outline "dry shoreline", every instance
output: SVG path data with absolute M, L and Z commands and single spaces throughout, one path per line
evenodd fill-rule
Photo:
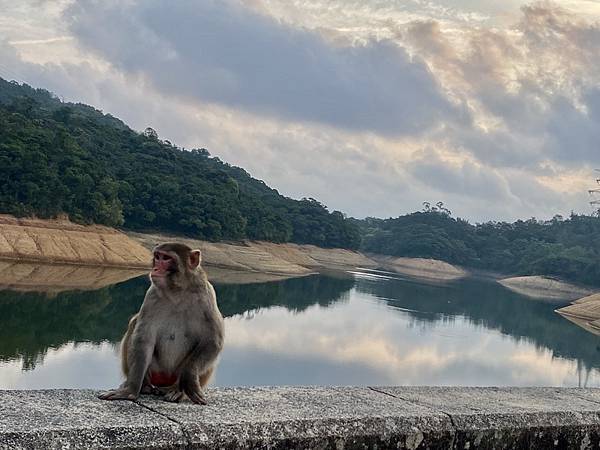
M 384 269 L 412 277 L 436 281 L 447 281 L 467 276 L 466 271 L 441 261 L 417 258 L 397 258 L 379 255 L 369 255 L 345 249 L 325 249 L 311 245 L 285 244 L 257 241 L 249 241 L 232 243 L 200 241 L 171 235 L 129 232 L 125 233 L 111 228 L 96 225 L 86 226 L 75 224 L 64 219 L 43 220 L 32 218 L 23 219 L 0 214 L 0 262 L 4 268 L 0 275 L 0 287 L 29 290 L 37 286 L 61 290 L 66 288 L 91 289 L 122 280 L 119 269 L 134 276 L 144 272 L 149 266 L 151 259 L 151 250 L 156 243 L 176 240 L 187 244 L 202 251 L 203 262 L 211 278 L 217 281 L 249 283 L 309 275 L 324 270 Z
M 150 256 L 148 251 L 142 245 L 130 239 L 123 233 L 112 228 L 96 225 L 85 226 L 76 224 L 63 219 L 44 220 L 29 218 L 21 219 L 6 215 L 0 215 L 0 259 L 22 262 L 64 264 L 62 265 L 75 264 L 79 266 L 99 266 L 121 268 L 147 268 Z
M 152 247 L 157 243 L 176 240 L 202 250 L 203 263 L 214 280 L 247 283 L 275 280 L 308 275 L 325 270 L 383 269 L 414 278 L 437 282 L 451 281 L 470 275 L 466 270 L 438 260 L 418 258 L 407 258 L 368 254 L 345 249 L 325 249 L 314 246 L 289 243 L 281 244 L 259 241 L 229 242 L 208 242 L 164 234 L 125 232 L 98 225 L 85 226 L 75 224 L 64 219 L 41 220 L 33 218 L 22 219 L 0 214 L 0 257 L 6 276 L 0 276 L 0 286 L 22 285 L 26 289 L 49 284 L 51 275 L 60 279 L 60 287 L 86 288 L 94 288 L 121 279 L 118 270 L 134 275 L 141 273 L 149 267 Z M 592 292 L 581 287 L 538 276 L 506 278 L 498 281 L 504 286 L 528 297 L 560 301 L 580 298 Z M 15 263 L 24 263 L 18 270 Z M 34 270 L 35 264 L 44 266 Z M 57 267 L 49 270 L 48 265 Z M 30 272 L 22 267 L 30 267 Z
M 593 290 L 576 285 L 560 281 L 549 277 L 541 276 L 522 276 L 520 277 L 511 277 L 498 280 L 498 282 L 507 288 L 522 295 L 535 299 L 538 299 L 549 302 L 558 302 L 571 301 L 592 294 Z
M 202 251 L 203 263 L 210 267 L 217 267 L 287 277 L 305 276 L 323 270 L 353 270 L 358 268 L 369 269 L 385 269 L 411 277 L 435 281 L 449 281 L 467 276 L 467 271 L 444 262 L 431 259 L 417 258 L 400 258 L 380 255 L 366 254 L 353 250 L 331 248 L 327 249 L 314 246 L 289 243 L 282 244 L 260 241 L 247 241 L 239 243 L 209 242 L 161 234 L 155 234 L 128 232 L 128 236 L 150 249 L 158 242 L 177 240 Z

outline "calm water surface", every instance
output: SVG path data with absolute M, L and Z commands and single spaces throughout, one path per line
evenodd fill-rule
M 468 279 L 437 286 L 382 273 L 358 271 L 255 284 L 216 284 L 219 304 L 226 319 L 226 344 L 213 384 L 219 386 L 242 385 L 415 385 L 600 386 L 600 339 L 553 313 L 557 305 L 526 299 L 489 280 Z M 81 388 L 110 388 L 120 383 L 117 349 L 129 317 L 138 310 L 147 287 L 145 276 L 93 291 L 46 294 L 0 291 L 0 389 Z

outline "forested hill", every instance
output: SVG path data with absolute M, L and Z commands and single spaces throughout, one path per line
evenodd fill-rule
M 359 227 L 338 211 L 330 212 L 315 199 L 294 200 L 281 195 L 240 168 L 229 165 L 210 155 L 206 149 L 185 150 L 161 140 L 151 128 L 142 133 L 135 132 L 118 119 L 83 104 L 64 103 L 47 91 L 0 79 L 0 179 L 0 213 L 46 218 L 66 214 L 76 222 L 101 224 L 139 230 L 157 230 L 183 234 L 206 240 L 227 240 L 252 239 L 279 242 L 309 243 L 325 247 L 357 248 L 360 243 Z
M 513 223 L 501 222 L 490 222 L 473 225 L 466 221 L 452 216 L 449 210 L 440 203 L 432 208 L 428 203 L 424 210 L 395 218 L 385 219 L 370 218 L 356 222 L 361 228 L 363 237 L 362 251 L 398 256 L 432 258 L 468 267 L 494 271 L 507 274 L 528 275 L 553 275 L 566 280 L 600 286 L 600 217 L 572 214 L 567 218 L 556 216 L 550 220 L 543 221 L 534 219 L 520 220 Z
M 433 258 L 464 266 L 514 274 L 534 274 L 555 275 L 567 280 L 600 285 L 600 217 L 579 215 L 543 221 L 492 222 L 474 225 L 455 217 L 441 204 L 411 214 L 389 219 L 348 219 L 339 211 L 330 212 L 315 199 L 294 200 L 281 195 L 240 168 L 224 163 L 204 149 L 184 150 L 160 139 L 151 128 L 140 134 L 116 118 L 83 104 L 64 103 L 45 90 L 0 79 L 0 213 L 47 218 L 66 213 L 74 222 L 104 224 L 128 229 L 170 232 L 207 240 L 234 240 L 247 239 L 314 244 L 323 247 L 337 247 L 398 256 Z

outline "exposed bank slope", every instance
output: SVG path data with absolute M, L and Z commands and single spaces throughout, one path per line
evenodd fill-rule
M 117 272 L 108 273 L 108 268 L 131 269 L 138 270 L 132 276 L 147 268 L 151 259 L 150 250 L 158 243 L 169 241 L 179 241 L 202 250 L 204 265 L 208 267 L 231 269 L 242 272 L 283 277 L 291 277 L 307 275 L 323 269 L 354 269 L 358 268 L 375 269 L 381 268 L 409 276 L 434 280 L 450 280 L 463 277 L 467 272 L 443 262 L 429 259 L 384 257 L 379 255 L 366 255 L 359 252 L 345 249 L 326 249 L 311 245 L 279 244 L 261 241 L 225 242 L 210 242 L 163 234 L 125 233 L 103 226 L 83 226 L 62 220 L 19 219 L 6 215 L 0 215 L 0 260 L 5 260 L 4 269 L 11 276 L 0 280 L 0 284 L 25 288 L 53 284 L 59 278 L 61 285 L 79 287 L 86 285 L 84 273 L 95 279 L 114 278 L 116 283 L 123 277 Z M 91 273 L 69 269 L 69 265 L 86 266 L 99 266 L 102 270 L 98 273 Z M 14 261 L 45 264 L 44 269 L 20 265 L 15 265 Z
M 143 268 L 148 266 L 150 259 L 150 252 L 137 242 L 131 239 L 126 235 L 114 229 L 98 225 L 88 226 L 77 225 L 65 220 L 18 219 L 7 215 L 0 215 L 0 258 L 6 260 L 15 260 L 25 262 L 36 262 L 87 265 L 126 268 Z
M 162 234 L 128 233 L 129 236 L 150 250 L 156 243 L 168 241 L 177 241 L 185 243 L 191 247 L 198 248 L 202 251 L 203 264 L 211 266 L 248 271 L 295 276 L 307 275 L 318 269 L 327 268 L 343 268 L 366 267 L 374 268 L 378 266 L 377 262 L 358 252 L 344 249 L 323 249 L 312 245 L 284 244 L 277 244 L 259 241 L 249 241 L 233 243 L 218 242 L 216 243 Z
M 339 269 L 344 270 L 360 268 L 367 269 L 384 269 L 412 277 L 433 280 L 446 281 L 461 278 L 468 274 L 465 270 L 437 260 L 417 258 L 399 258 L 376 255 L 366 255 L 357 251 L 335 248 L 322 248 L 311 245 L 300 245 L 291 243 L 281 244 L 259 241 L 248 241 L 236 243 L 215 243 L 161 234 L 131 233 L 127 234 L 150 250 L 157 242 L 176 241 L 183 242 L 202 251 L 204 265 L 270 274 L 276 274 L 290 276 L 301 276 L 325 269 Z
M 522 277 L 515 277 L 500 279 L 499 283 L 508 288 L 520 294 L 531 298 L 543 300 L 551 302 L 559 302 L 570 301 L 592 294 L 593 290 L 576 285 L 560 281 L 554 278 L 542 276 L 524 276 Z

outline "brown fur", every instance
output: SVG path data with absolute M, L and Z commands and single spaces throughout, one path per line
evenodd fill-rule
M 142 393 L 155 393 L 163 396 L 164 400 L 178 402 L 188 398 L 195 403 L 206 403 L 203 390 L 210 379 L 223 344 L 224 334 L 223 320 L 217 305 L 214 290 L 200 264 L 200 252 L 180 243 L 168 243 L 157 246 L 154 250 L 153 267 L 158 266 L 166 275 L 151 273 L 151 283 L 139 312 L 130 319 L 128 327 L 121 343 L 121 368 L 127 380 L 118 388 L 101 394 L 99 398 L 108 400 L 121 399 L 135 400 Z M 152 385 L 152 373 L 168 374 L 176 379 L 174 385 L 159 387 Z

